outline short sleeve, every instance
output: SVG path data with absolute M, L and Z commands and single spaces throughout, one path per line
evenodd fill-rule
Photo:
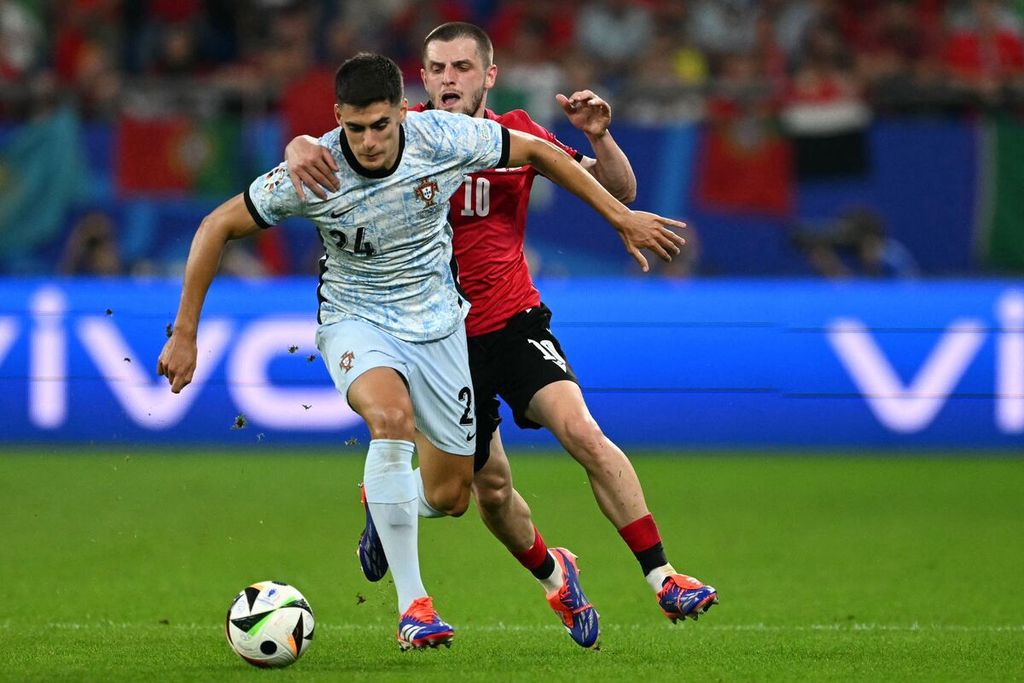
M 465 167 L 465 174 L 505 166 L 509 156 L 509 131 L 493 120 L 443 112 L 427 112 L 425 116 L 431 116 L 431 125 L 434 129 L 434 134 L 443 144 L 436 146 L 436 152 L 440 157 L 439 162 L 453 161 Z
M 286 163 L 281 163 L 271 171 L 255 179 L 246 191 L 244 197 L 246 206 L 256 223 L 264 228 L 275 225 L 290 216 L 304 214 L 305 204 L 298 198 L 288 172 Z

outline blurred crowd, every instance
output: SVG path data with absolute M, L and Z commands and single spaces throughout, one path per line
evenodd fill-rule
M 293 124 L 301 127 L 310 104 L 330 101 L 329 79 L 338 63 L 359 50 L 375 50 L 396 58 L 406 72 L 411 95 L 416 96 L 422 38 L 431 28 L 445 21 L 466 20 L 485 27 L 493 38 L 501 77 L 492 102 L 497 109 L 525 105 L 542 122 L 556 113 L 549 93 L 590 87 L 611 99 L 621 117 L 654 121 L 701 118 L 725 101 L 753 100 L 770 107 L 793 102 L 861 101 L 874 110 L 906 112 L 959 112 L 990 108 L 1015 108 L 1024 102 L 1023 0 L 413 0 L 41 0 L 0 0 L 0 119 L 21 120 L 70 97 L 85 118 L 106 120 L 124 109 L 291 110 Z
M 487 104 L 497 112 L 522 107 L 548 127 L 563 119 L 552 95 L 590 87 L 613 104 L 616 120 L 645 124 L 700 122 L 702 136 L 692 184 L 696 204 L 705 208 L 763 215 L 792 224 L 787 249 L 797 251 L 814 272 L 831 277 L 852 274 L 911 276 L 918 271 L 909 252 L 886 233 L 889 216 L 872 205 L 830 215 L 824 225 L 804 225 L 809 216 L 794 214 L 792 178 L 866 178 L 870 167 L 864 133 L 875 115 L 951 116 L 972 121 L 980 114 L 1024 112 L 1024 0 L 287 0 L 0 0 L 0 137 L 10 170 L 30 155 L 36 166 L 21 168 L 20 195 L 0 160 L 0 271 L 40 272 L 59 262 L 59 272 L 93 274 L 174 270 L 205 200 L 232 191 L 253 171 L 276 163 L 284 141 L 299 133 L 319 134 L 333 126 L 333 72 L 343 60 L 364 49 L 388 54 L 403 67 L 410 102 L 423 100 L 419 74 L 422 39 L 444 21 L 469 21 L 484 27 L 493 38 L 499 75 Z M 267 237 L 253 247 L 235 248 L 224 267 L 245 274 L 306 272 L 305 246 L 291 247 Z M 669 276 L 695 273 L 701 237 L 693 233 L 690 251 Z M 84 139 L 89 164 L 73 158 L 74 139 Z M 48 120 L 37 132 L 55 148 L 43 153 L 29 130 Z M 49 199 L 42 207 L 31 199 L 43 191 Z M 161 205 L 161 192 L 182 202 Z M 9 132 L 26 131 L 15 145 Z

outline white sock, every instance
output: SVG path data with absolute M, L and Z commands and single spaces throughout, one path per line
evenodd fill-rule
M 399 613 L 404 613 L 415 599 L 428 595 L 421 580 L 418 553 L 417 484 L 411 465 L 414 448 L 413 442 L 399 440 L 375 439 L 370 442 L 364 468 L 364 488 L 368 505 L 387 558 L 397 593 Z
M 429 518 L 444 517 L 445 513 L 439 511 L 432 507 L 427 501 L 420 467 L 414 470 L 418 489 L 418 513 L 420 517 Z
M 554 570 L 548 578 L 539 580 L 548 595 L 556 591 L 562 586 L 564 579 L 564 574 L 560 565 L 556 559 L 554 563 Z M 551 551 L 549 549 L 547 554 L 551 555 Z
M 669 564 L 665 564 L 650 571 L 645 578 L 655 593 L 660 591 L 666 578 L 679 573 Z

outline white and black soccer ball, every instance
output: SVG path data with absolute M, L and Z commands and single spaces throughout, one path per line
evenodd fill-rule
M 235 597 L 228 611 L 225 623 L 225 631 L 228 642 L 232 648 L 242 659 L 257 667 L 279 668 L 292 664 L 308 649 L 314 634 L 314 617 L 308 602 L 296 588 L 287 584 L 274 581 L 262 581 L 248 586 Z

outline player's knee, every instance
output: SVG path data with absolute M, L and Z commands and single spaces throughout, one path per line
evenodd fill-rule
M 457 517 L 463 515 L 467 510 L 471 494 L 472 472 L 471 468 L 462 477 L 460 473 L 450 472 L 448 476 L 430 481 L 424 480 L 426 500 L 431 507 L 449 516 Z
M 470 495 L 468 491 L 465 491 L 449 509 L 447 512 L 448 515 L 454 517 L 460 517 L 465 514 L 468 508 Z
M 600 458 L 606 438 L 596 421 L 588 415 L 567 420 L 563 427 L 562 439 L 572 454 L 579 459 L 591 460 Z
M 382 406 L 373 408 L 364 412 L 363 417 L 368 427 L 372 439 L 393 439 L 412 440 L 414 436 L 414 421 L 411 412 L 402 407 L 388 406 Z
M 462 516 L 468 508 L 470 493 L 468 487 L 460 487 L 448 485 L 436 489 L 427 493 L 428 503 L 435 509 L 449 516 L 456 517 Z

